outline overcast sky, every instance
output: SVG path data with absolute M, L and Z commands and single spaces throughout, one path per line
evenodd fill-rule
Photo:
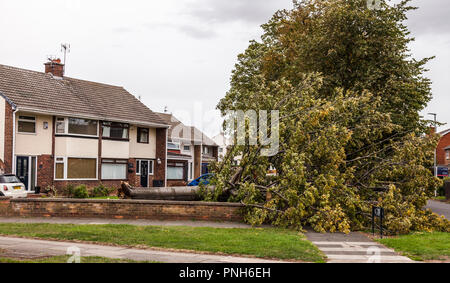
M 229 87 L 229 79 L 238 54 L 244 51 L 250 39 L 258 39 L 261 34 L 260 25 L 266 22 L 277 9 L 292 8 L 292 0 L 170 0 L 158 1 L 130 0 L 126 1 L 110 0 L 42 0 L 38 1 L 20 0 L 0 0 L 0 64 L 9 65 L 43 72 L 43 64 L 49 55 L 61 57 L 60 44 L 67 41 L 72 46 L 67 61 L 67 76 L 123 86 L 155 111 L 163 111 L 165 106 L 180 117 L 183 122 L 196 125 L 212 136 L 219 132 L 220 116 L 213 112 L 217 103 L 225 94 Z M 437 112 L 439 121 L 450 123 L 450 111 L 446 111 L 450 103 L 450 96 L 446 94 L 450 88 L 450 55 L 448 51 L 450 46 L 450 7 L 447 0 L 414 0 L 414 4 L 422 8 L 411 13 L 408 23 L 417 40 L 410 46 L 415 57 L 419 58 L 436 55 L 436 59 L 428 66 L 431 71 L 427 74 L 433 81 L 434 99 L 424 113 Z

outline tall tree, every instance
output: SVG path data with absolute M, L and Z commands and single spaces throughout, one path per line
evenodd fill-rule
M 280 110 L 280 149 L 273 157 L 261 156 L 262 145 L 234 145 L 223 162 L 215 165 L 216 177 L 213 182 L 216 187 L 214 193 L 204 192 L 207 199 L 225 198 L 231 201 L 240 201 L 248 206 L 247 220 L 254 224 L 269 222 L 277 225 L 301 227 L 308 225 L 319 231 L 348 231 L 369 226 L 371 205 L 384 205 L 388 210 L 386 225 L 390 233 L 405 233 L 411 230 L 449 230 L 449 222 L 421 209 L 440 182 L 431 173 L 433 151 L 438 137 L 425 135 L 426 123 L 420 120 L 419 113 L 431 99 L 430 81 L 423 75 L 428 58 L 418 61 L 412 58 L 407 46 L 412 39 L 403 23 L 409 10 L 408 0 L 396 5 L 389 5 L 383 0 L 379 10 L 368 9 L 367 0 L 304 0 L 294 3 L 294 9 L 279 11 L 265 26 L 261 42 L 253 41 L 245 52 L 239 56 L 231 81 L 231 89 L 217 106 L 225 116 L 228 110 Z M 277 176 L 267 176 L 267 168 L 271 165 L 277 169 Z M 233 168 L 233 158 L 241 156 L 240 169 Z M 384 193 L 375 192 L 384 188 Z

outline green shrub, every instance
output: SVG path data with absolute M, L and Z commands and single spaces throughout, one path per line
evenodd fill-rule
M 89 194 L 87 189 L 85 185 L 80 185 L 74 189 L 73 197 L 75 198 L 82 199 L 89 198 Z
M 91 193 L 91 197 L 106 197 L 110 195 L 110 194 L 116 190 L 115 188 L 109 188 L 105 186 L 102 184 L 101 184 L 98 186 L 93 188 L 92 192 Z
M 70 198 L 72 198 L 74 195 L 75 188 L 74 185 L 70 184 L 67 185 L 67 186 L 63 188 L 63 191 L 64 195 Z

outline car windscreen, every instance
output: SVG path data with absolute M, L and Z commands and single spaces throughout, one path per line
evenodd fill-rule
M 0 176 L 0 183 L 7 184 L 17 183 L 21 183 L 21 181 L 15 176 Z

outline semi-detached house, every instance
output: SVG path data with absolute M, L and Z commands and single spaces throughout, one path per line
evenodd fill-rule
M 46 63 L 44 73 L 0 65 L 0 170 L 6 173 L 14 173 L 24 182 L 28 191 L 33 192 L 37 187 L 44 188 L 51 185 L 61 189 L 68 184 L 94 186 L 102 183 L 108 186 L 118 186 L 121 181 L 128 181 L 131 185 L 143 187 L 166 186 L 166 151 L 168 125 L 158 116 L 122 87 L 71 78 L 64 76 L 64 65 L 58 60 L 53 60 Z
M 202 175 L 208 173 L 210 163 L 218 160 L 218 146 L 208 137 L 201 131 L 195 127 L 185 125 L 173 115 L 168 113 L 157 113 L 170 127 L 168 133 L 167 156 L 167 178 L 168 186 L 184 186 L 194 179 L 198 178 Z

